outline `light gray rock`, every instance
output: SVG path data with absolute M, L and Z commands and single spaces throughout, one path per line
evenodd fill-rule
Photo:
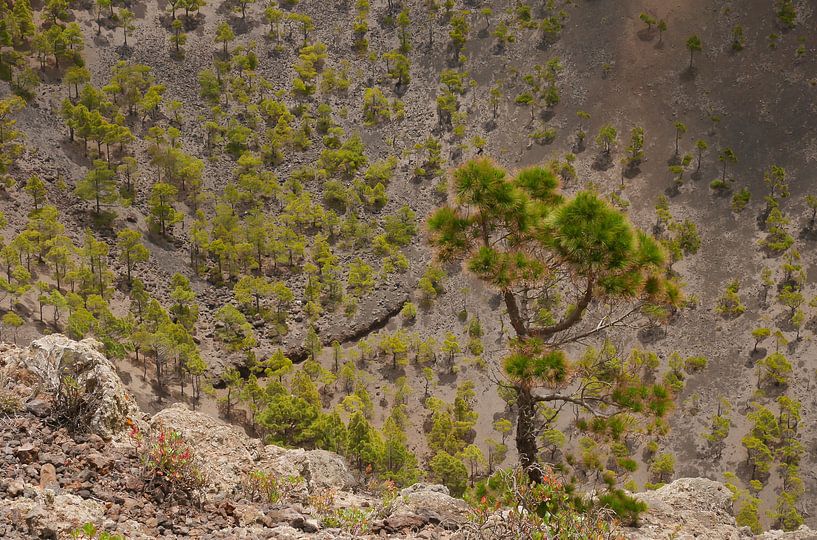
M 446 495 L 450 495 L 450 491 L 446 486 L 439 484 L 434 484 L 419 482 L 399 491 L 401 496 L 407 496 L 411 494 L 423 491 L 424 492 L 438 492 Z
M 747 527 L 738 527 L 732 514 L 732 504 L 731 493 L 722 483 L 704 478 L 681 478 L 657 490 L 639 493 L 634 496 L 648 504 L 648 510 L 642 514 L 639 528 L 627 528 L 623 530 L 625 538 L 635 540 L 749 540 L 817 540 L 817 532 L 805 526 L 796 531 L 783 532 L 778 530 L 768 531 L 755 537 Z
M 156 428 L 160 426 L 179 432 L 195 451 L 196 458 L 209 486 L 209 494 L 231 494 L 238 491 L 242 482 L 250 471 L 256 468 L 255 463 L 262 457 L 263 446 L 258 440 L 252 439 L 237 427 L 228 425 L 215 418 L 199 412 L 190 410 L 186 405 L 177 403 L 155 414 L 150 421 L 152 427 Z
M 320 529 L 320 525 L 318 521 L 314 519 L 306 519 L 302 525 L 302 530 L 307 533 L 317 533 Z
M 287 449 L 272 445 L 264 446 L 265 457 L 258 464 L 258 470 L 274 472 L 279 477 L 299 476 L 304 478 L 303 495 L 323 489 L 350 490 L 356 485 L 355 478 L 350 472 L 344 459 L 340 456 L 329 451 L 321 450 Z
M 102 353 L 102 344 L 92 339 L 74 341 L 61 334 L 53 334 L 33 341 L 27 349 L 17 349 L 11 353 L 13 358 L 11 366 L 25 369 L 34 374 L 45 390 L 56 394 L 67 377 L 72 377 L 84 392 L 83 398 L 87 418 L 81 419 L 90 431 L 108 439 L 113 437 L 122 431 L 126 424 L 126 419 L 141 416 L 139 409 L 117 374 L 113 365 Z
M 389 516 L 397 516 L 412 514 L 421 518 L 432 524 L 437 524 L 446 529 L 456 529 L 468 522 L 471 511 L 469 506 L 465 501 L 450 496 L 448 490 L 445 486 L 434 484 L 416 484 L 402 490 L 399 496 L 393 504 Z
M 738 528 L 732 513 L 731 493 L 722 483 L 703 478 L 683 478 L 675 481 L 656 490 L 636 494 L 637 498 L 648 505 L 648 510 L 641 515 L 639 528 L 625 528 L 625 537 L 634 540 L 689 540 L 693 539 L 724 540 L 741 540 L 754 538 L 747 528 Z
M 26 531 L 33 538 L 59 538 L 68 537 L 69 532 L 87 522 L 99 522 L 103 517 L 105 508 L 101 503 L 91 500 L 87 500 L 72 494 L 64 493 L 55 495 L 49 491 L 44 492 L 37 490 L 35 498 L 21 498 L 0 501 L 0 521 L 6 520 L 15 521 L 11 516 L 19 516 L 20 522 L 25 523 Z
M 7 485 L 6 490 L 7 494 L 11 497 L 16 497 L 22 494 L 25 488 L 25 486 L 23 482 L 19 480 L 13 480 Z
M 768 531 L 756 537 L 756 540 L 813 540 L 817 539 L 817 532 L 807 526 L 803 525 L 798 529 L 794 531 L 784 531 L 776 530 Z
M 424 527 L 428 522 L 427 518 L 410 512 L 403 513 L 393 513 L 383 521 L 382 529 L 389 533 L 405 531 L 411 532 L 418 531 Z
M 290 507 L 283 507 L 285 508 L 280 508 L 269 510 L 264 517 L 264 523 L 273 528 L 277 524 L 285 524 L 297 529 L 302 529 L 305 519 L 305 517 L 294 509 Z
M 308 495 L 317 490 L 331 488 L 340 492 L 350 490 L 355 484 L 355 480 L 342 457 L 331 452 L 320 450 L 286 449 L 271 445 L 264 446 L 259 440 L 251 438 L 239 428 L 224 423 L 217 419 L 200 412 L 191 410 L 186 405 L 177 403 L 161 411 L 152 417 L 150 424 L 155 428 L 160 426 L 177 431 L 188 441 L 193 449 L 210 487 L 211 495 L 238 493 L 249 472 L 257 470 L 272 474 L 281 479 L 300 476 L 304 480 L 294 488 L 293 498 L 305 501 Z

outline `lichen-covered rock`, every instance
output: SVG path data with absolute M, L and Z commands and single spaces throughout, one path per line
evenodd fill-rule
M 179 432 L 189 443 L 194 450 L 200 466 L 206 478 L 210 494 L 232 494 L 237 492 L 248 473 L 255 468 L 255 463 L 263 456 L 263 446 L 258 440 L 248 437 L 241 429 L 224 423 L 215 418 L 199 412 L 191 410 L 184 404 L 177 403 L 161 411 L 152 417 L 150 423 L 155 429 L 159 426 Z
M 344 459 L 340 456 L 334 453 L 322 450 L 287 449 L 272 445 L 264 446 L 265 457 L 258 465 L 258 469 L 264 471 L 271 471 L 280 477 L 299 476 L 305 480 L 303 488 L 310 493 L 323 489 L 348 490 L 352 489 L 356 484 L 354 476 L 350 472 Z
M 330 488 L 340 491 L 349 490 L 355 485 L 355 480 L 342 457 L 334 453 L 322 450 L 286 449 L 271 445 L 264 446 L 258 439 L 249 438 L 241 429 L 226 424 L 213 417 L 189 409 L 185 404 L 175 404 L 154 415 L 150 422 L 154 428 L 160 426 L 177 431 L 188 441 L 195 452 L 210 487 L 210 494 L 236 494 L 249 473 L 256 470 L 274 474 L 279 479 L 295 478 L 303 479 L 294 489 L 293 496 L 305 500 L 309 494 L 321 489 Z
M 776 530 L 768 531 L 754 538 L 757 540 L 813 540 L 817 539 L 817 530 L 812 529 L 804 525 L 794 531 L 784 531 Z
M 797 531 L 786 532 L 777 530 L 769 531 L 755 537 L 747 527 L 738 527 L 732 514 L 732 504 L 731 493 L 722 483 L 704 478 L 681 478 L 656 490 L 635 494 L 637 498 L 648 505 L 648 510 L 642 514 L 639 528 L 626 528 L 623 535 L 629 540 L 750 540 L 817 540 L 817 533 L 805 526 Z
M 51 491 L 34 490 L 35 496 L 30 498 L 26 497 L 2 500 L 0 504 L 0 522 L 8 521 L 16 524 L 16 529 L 21 533 L 27 534 L 29 538 L 67 538 L 71 531 L 88 522 L 99 522 L 104 515 L 105 509 L 104 505 L 98 502 L 67 493 L 61 493 L 56 495 Z
M 626 529 L 625 537 L 634 540 L 689 540 L 693 539 L 724 540 L 736 540 L 751 539 L 752 535 L 748 528 L 738 528 L 732 513 L 731 493 L 722 483 L 703 478 L 686 478 L 677 480 L 656 490 L 636 494 L 637 498 L 648 505 L 648 510 L 641 516 L 639 528 Z
M 88 417 L 80 419 L 83 426 L 92 432 L 109 439 L 121 432 L 126 424 L 126 420 L 140 415 L 139 409 L 117 374 L 113 364 L 101 353 L 102 345 L 94 339 L 85 339 L 78 342 L 59 334 L 54 334 L 33 341 L 27 349 L 17 349 L 11 353 L 11 360 L 8 364 L 11 369 L 22 368 L 34 374 L 43 390 L 56 394 L 70 376 L 82 391 L 83 414 Z
M 469 506 L 465 501 L 450 496 L 448 489 L 443 485 L 419 483 L 402 490 L 392 506 L 389 516 L 395 516 L 395 520 L 400 516 L 410 515 L 422 518 L 428 523 L 437 524 L 446 529 L 454 529 L 458 528 L 467 522 L 471 511 Z

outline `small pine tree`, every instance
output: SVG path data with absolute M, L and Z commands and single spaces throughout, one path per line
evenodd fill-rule
M 106 161 L 100 160 L 94 160 L 93 167 L 84 178 L 77 182 L 75 190 L 76 195 L 85 200 L 93 200 L 95 203 L 95 212 L 98 216 L 101 212 L 101 206 L 115 203 L 119 198 L 115 174 Z
M 152 188 L 148 203 L 150 215 L 149 220 L 152 230 L 163 236 L 167 236 L 169 228 L 183 219 L 183 215 L 174 208 L 173 203 L 178 193 L 178 189 L 170 183 L 158 182 Z

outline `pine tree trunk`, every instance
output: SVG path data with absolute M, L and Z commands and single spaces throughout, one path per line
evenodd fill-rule
M 535 424 L 536 408 L 536 403 L 529 389 L 517 387 L 518 394 L 517 403 L 518 411 L 516 433 L 516 444 L 520 462 L 532 482 L 541 483 L 543 478 L 542 471 L 538 466 Z

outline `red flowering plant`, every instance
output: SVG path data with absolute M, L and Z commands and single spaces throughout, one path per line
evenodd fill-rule
M 581 497 L 571 494 L 554 472 L 548 468 L 543 468 L 541 483 L 532 483 L 525 471 L 520 467 L 498 471 L 485 481 L 477 484 L 468 497 L 473 509 L 471 522 L 465 529 L 465 539 L 481 539 L 507 537 L 512 538 L 526 538 L 534 540 L 609 540 L 621 538 L 616 531 L 617 520 L 614 513 L 605 508 L 589 504 Z
M 196 501 L 205 483 L 203 474 L 197 464 L 191 447 L 178 431 L 167 429 L 160 425 L 156 429 L 144 432 L 132 423 L 130 433 L 130 437 L 140 458 L 145 491 L 155 492 L 156 487 L 166 495 L 175 498 L 185 498 Z

